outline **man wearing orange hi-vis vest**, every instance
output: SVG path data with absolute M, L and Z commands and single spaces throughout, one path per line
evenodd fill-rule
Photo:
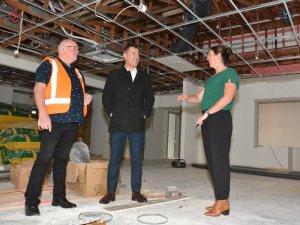
M 69 153 L 76 137 L 77 126 L 84 123 L 84 117 L 87 112 L 87 105 L 92 101 L 92 96 L 86 93 L 84 79 L 79 70 L 74 67 L 73 63 L 77 60 L 78 50 L 77 42 L 67 39 L 60 42 L 58 49 L 58 58 L 45 58 L 42 64 L 37 68 L 35 78 L 36 81 L 34 91 L 35 101 L 38 109 L 39 117 L 38 123 L 41 142 L 41 147 L 38 155 L 31 172 L 25 196 L 25 216 L 41 215 L 38 206 L 40 202 L 40 197 L 42 190 L 42 184 L 52 159 L 54 159 L 53 168 L 53 180 L 54 184 L 52 205 L 64 208 L 73 208 L 77 205 L 66 200 L 66 188 L 65 184 L 66 176 L 66 170 Z

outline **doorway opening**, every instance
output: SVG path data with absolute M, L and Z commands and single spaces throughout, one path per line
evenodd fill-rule
M 175 159 L 180 157 L 180 126 L 181 120 L 180 113 L 170 112 L 168 114 L 168 135 L 167 154 L 167 159 Z

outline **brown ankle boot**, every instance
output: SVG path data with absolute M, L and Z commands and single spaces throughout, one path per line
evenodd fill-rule
M 213 207 L 213 205 L 209 206 L 208 206 L 204 209 L 207 210 L 211 210 Z M 228 199 L 226 200 L 229 204 L 230 207 L 229 199 L 228 201 Z
M 147 198 L 146 198 L 139 192 L 133 192 L 132 195 L 132 199 L 133 201 L 142 202 L 147 202 Z
M 212 208 L 213 209 L 211 209 L 204 214 L 207 216 L 217 217 L 222 214 L 225 215 L 229 215 L 230 210 L 230 206 L 228 201 L 227 199 L 225 200 L 216 200 Z
M 111 201 L 115 201 L 115 193 L 110 193 L 110 192 L 108 193 L 100 199 L 99 203 L 102 204 L 107 204 Z

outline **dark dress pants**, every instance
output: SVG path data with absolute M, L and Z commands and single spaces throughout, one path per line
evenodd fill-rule
M 38 205 L 40 202 L 39 198 L 41 194 L 42 188 L 42 184 L 52 159 L 54 159 L 53 168 L 53 180 L 54 184 L 53 191 L 53 199 L 64 198 L 66 195 L 66 188 L 65 184 L 66 176 L 66 169 L 68 161 L 69 154 L 72 146 L 75 140 L 77 131 L 77 123 L 58 123 L 52 122 L 52 131 L 44 130 L 40 131 L 41 146 L 36 160 L 34 163 L 30 176 L 27 188 L 25 195 L 26 200 L 25 204 L 31 205 L 34 204 Z
M 125 143 L 127 136 L 129 143 L 130 148 L 131 164 L 131 184 L 132 192 L 140 192 L 141 187 L 142 169 L 142 160 L 144 145 L 144 141 L 145 137 L 144 133 L 132 133 L 110 132 L 110 157 L 108 169 L 108 176 L 107 181 L 108 187 L 108 192 L 115 192 L 116 190 L 119 178 L 119 173 L 121 160 L 123 156 Z
M 204 122 L 201 128 L 202 135 L 205 154 L 208 168 L 212 181 L 214 189 L 215 195 L 216 200 L 223 200 L 229 198 L 230 184 L 230 162 L 229 157 L 231 140 L 232 130 L 232 121 L 231 112 L 226 110 L 222 110 L 209 116 Z

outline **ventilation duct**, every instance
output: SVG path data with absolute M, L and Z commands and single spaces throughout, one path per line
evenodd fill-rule
M 95 47 L 88 50 L 84 50 L 81 52 L 80 52 L 84 57 L 103 63 L 113 63 L 123 61 L 123 57 L 122 55 L 115 52 L 114 52 L 106 47 L 102 47 L 97 46 L 99 47 Z

